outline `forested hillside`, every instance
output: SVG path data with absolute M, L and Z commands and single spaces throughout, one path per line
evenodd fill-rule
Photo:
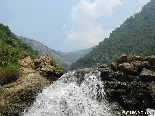
M 71 67 L 72 71 L 74 69 L 89 67 L 94 67 L 100 65 L 104 63 L 108 64 L 115 60 L 117 57 L 124 53 L 130 56 L 133 55 L 137 55 L 142 56 L 151 55 L 155 54 L 155 0 L 151 0 L 148 4 L 143 7 L 141 12 L 134 15 L 129 18 L 121 25 L 117 28 L 110 34 L 109 38 L 105 38 L 104 41 L 100 42 L 98 46 L 95 48 L 88 54 L 83 58 L 79 59 L 77 62 L 72 64 Z
M 12 33 L 8 26 L 4 26 L 3 24 L 0 24 L 0 85 L 2 85 L 6 83 L 8 83 L 14 80 L 19 77 L 20 73 L 20 69 L 19 71 L 20 66 L 18 62 L 19 59 L 24 58 L 24 57 L 29 55 L 30 56 L 35 57 L 37 56 L 37 52 L 33 50 L 30 46 L 24 43 L 19 39 L 18 39 L 14 33 Z

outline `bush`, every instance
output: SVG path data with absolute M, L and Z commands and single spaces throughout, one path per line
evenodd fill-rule
M 20 65 L 8 65 L 10 66 L 6 66 L 0 67 L 0 85 L 3 86 L 3 85 L 11 83 L 17 80 L 21 74 L 21 72 L 19 66 Z
M 53 62 L 53 66 L 54 66 L 56 70 L 63 70 L 62 66 L 59 64 L 58 65 L 54 59 Z

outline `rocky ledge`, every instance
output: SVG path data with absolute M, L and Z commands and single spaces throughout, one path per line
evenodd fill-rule
M 103 65 L 98 68 L 101 70 L 101 76 L 102 80 L 105 84 L 105 90 L 107 97 L 108 100 L 113 103 L 117 103 L 121 110 L 130 111 L 146 111 L 147 108 L 150 108 L 155 109 L 155 55 L 143 57 L 137 56 L 127 57 L 127 55 L 123 54 L 116 61 L 111 63 L 109 66 Z
M 0 116 L 17 116 L 21 115 L 21 112 L 32 104 L 38 92 L 42 92 L 40 91 L 46 86 L 52 82 L 56 80 L 62 75 L 66 72 L 63 70 L 56 70 L 53 63 L 53 59 L 49 57 L 45 56 L 41 56 L 37 58 L 34 59 L 29 56 L 28 56 L 25 58 L 20 60 L 19 63 L 21 64 L 22 76 L 18 78 L 18 79 L 11 83 L 0 86 Z

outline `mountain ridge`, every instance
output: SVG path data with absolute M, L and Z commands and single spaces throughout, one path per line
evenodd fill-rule
M 19 40 L 20 39 L 25 43 L 29 45 L 35 50 L 39 53 L 37 54 L 42 56 L 43 55 L 47 56 L 46 55 L 50 56 L 54 59 L 55 59 L 58 64 L 62 65 L 63 68 L 67 70 L 69 70 L 70 67 L 72 63 L 74 63 L 79 59 L 83 57 L 93 49 L 94 47 L 89 48 L 85 49 L 79 50 L 72 52 L 64 53 L 66 52 L 57 51 L 48 47 L 45 45 L 37 41 L 26 37 L 18 36 Z
M 155 49 L 154 51 L 155 45 L 155 26 L 154 28 L 155 22 L 155 0 L 152 0 L 142 8 L 141 12 L 140 12 L 129 18 L 122 24 L 118 27 L 110 34 L 109 38 L 105 38 L 102 42 L 98 43 L 100 44 L 90 52 L 84 58 L 80 58 L 77 62 L 72 64 L 71 66 L 71 70 L 83 68 L 95 67 L 105 63 L 109 65 L 112 61 L 116 60 L 117 57 L 124 53 L 130 56 L 134 55 L 145 56 L 155 54 Z
M 69 52 L 67 53 L 59 51 L 56 51 L 56 53 L 60 54 L 62 56 L 67 59 L 71 62 L 74 63 L 79 59 L 83 57 L 88 53 L 94 48 L 95 48 L 95 46 L 90 48 L 85 49 L 77 50 L 73 52 Z

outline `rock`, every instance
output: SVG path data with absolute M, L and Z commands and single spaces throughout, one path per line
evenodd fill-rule
M 137 56 L 128 57 L 125 55 L 121 55 L 116 61 L 111 63 L 109 69 L 102 68 L 101 71 L 101 75 L 100 75 L 102 80 L 105 85 L 105 92 L 107 96 L 108 101 L 111 103 L 115 103 L 117 102 L 121 108 L 120 110 L 131 111 L 146 111 L 146 108 L 150 108 L 155 109 L 155 55 L 143 57 Z
M 135 67 L 134 66 L 132 63 L 123 63 L 118 65 L 118 70 L 123 72 L 127 74 L 136 74 L 137 72 L 137 68 Z
M 150 63 L 148 62 L 150 61 L 143 61 L 142 64 L 143 67 L 146 68 L 150 69 L 151 67 Z
M 101 65 L 100 64 L 99 68 L 105 68 L 109 67 L 105 64 Z
M 110 65 L 110 68 L 115 71 L 117 70 L 117 63 L 116 62 L 112 62 Z
M 33 61 L 31 57 L 29 56 L 21 60 L 19 60 L 19 62 L 21 65 L 23 67 L 31 69 L 34 69 Z
M 43 66 L 48 66 L 46 65 L 53 66 L 53 59 L 47 56 L 40 56 L 39 58 L 35 59 L 34 60 L 34 65 L 36 69 L 39 68 L 41 68 Z
M 153 98 L 150 93 L 153 91 L 150 89 L 148 89 L 148 85 L 144 83 L 139 83 L 132 81 L 134 82 L 123 82 L 115 81 L 117 82 L 111 81 L 106 81 L 105 86 L 106 94 L 108 98 L 111 102 L 117 102 L 122 106 L 124 110 L 131 111 L 144 111 L 147 109 L 145 108 L 151 107 L 152 103 L 151 104 Z
M 132 61 L 143 61 L 144 59 L 142 57 L 138 56 L 132 56 L 131 59 L 132 57 Z
M 59 77 L 64 73 L 66 72 L 64 70 L 58 71 L 56 71 L 55 67 L 53 65 L 53 59 L 51 57 L 45 56 L 41 56 L 37 58 L 33 59 L 32 58 L 28 56 L 28 57 L 25 58 L 20 60 L 19 62 L 20 62 L 22 66 L 22 70 L 25 72 L 28 72 L 29 74 L 30 71 L 35 72 L 33 71 L 38 71 L 42 76 L 52 80 L 55 80 L 57 76 Z M 59 75 L 58 73 L 59 71 Z
M 121 55 L 117 60 L 117 62 L 126 62 L 127 60 L 127 55 L 125 54 Z
M 108 81 L 106 80 L 110 81 L 114 80 L 125 81 L 126 79 L 125 75 L 121 72 L 119 71 L 115 72 L 112 70 L 108 68 L 103 68 L 98 70 L 102 71 L 101 72 L 100 76 L 102 81 Z
M 15 114 L 13 113 L 19 113 L 25 109 L 23 108 L 30 106 L 33 102 L 35 99 L 35 95 L 36 97 L 37 93 L 41 91 L 43 87 L 47 86 L 49 83 L 49 81 L 43 77 L 37 72 L 27 73 L 28 72 L 24 73 L 24 71 L 22 76 L 18 78 L 18 80 L 10 84 L 5 85 L 0 87 L 0 110 L 1 108 L 0 113 L 4 114 L 2 115 L 7 115 L 5 114 L 12 116 Z M 14 108 L 17 110 L 11 112 L 10 107 L 11 109 Z M 5 111 L 6 109 L 9 110 L 10 110 L 9 112 Z M 15 106 L 17 107 L 14 107 Z
M 144 67 L 141 73 L 140 72 L 139 78 L 144 81 L 155 81 L 155 72 L 147 69 L 145 68 Z
M 40 74 L 44 76 L 45 77 L 53 77 L 53 76 L 55 72 L 55 68 L 53 66 L 47 65 L 48 66 L 44 66 L 40 68 Z
M 155 62 L 155 55 L 151 55 L 153 56 L 148 56 L 144 57 L 145 60 L 151 62 Z

